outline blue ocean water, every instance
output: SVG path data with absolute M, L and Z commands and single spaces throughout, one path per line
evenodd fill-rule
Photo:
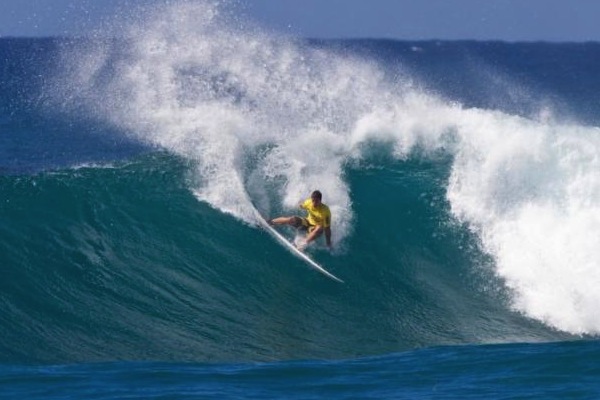
M 600 44 L 349 40 L 303 40 L 274 36 L 212 3 L 177 2 L 113 20 L 90 38 L 0 38 L 0 312 L 0 398 L 595 398 L 599 397 L 600 259 L 600 77 Z M 257 211 L 266 216 L 294 213 L 296 204 L 318 188 L 333 211 L 333 252 L 320 243 L 307 250 L 314 259 L 346 282 L 341 285 L 315 272 L 257 227 Z

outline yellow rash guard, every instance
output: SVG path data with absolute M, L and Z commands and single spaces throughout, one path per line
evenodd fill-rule
M 310 225 L 317 226 L 315 225 L 320 225 L 326 228 L 330 227 L 331 221 L 331 214 L 330 210 L 328 206 L 322 203 L 316 207 L 313 204 L 312 199 L 309 198 L 302 203 L 300 207 L 308 212 L 306 219 Z

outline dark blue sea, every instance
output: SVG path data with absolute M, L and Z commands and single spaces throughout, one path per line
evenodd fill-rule
M 0 399 L 223 399 L 600 399 L 600 44 L 298 39 L 266 31 L 225 5 L 190 1 L 150 7 L 107 20 L 102 28 L 78 38 L 0 38 Z M 306 250 L 312 258 L 345 282 L 334 282 L 297 258 L 258 225 L 258 214 L 269 217 L 299 213 L 295 206 L 317 188 L 333 212 L 333 250 L 320 241 Z M 296 233 L 280 228 L 290 238 Z

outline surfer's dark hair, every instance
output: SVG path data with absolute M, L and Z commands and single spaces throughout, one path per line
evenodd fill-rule
M 312 198 L 318 198 L 320 200 L 322 199 L 322 195 L 320 191 L 318 190 L 316 190 L 312 192 L 311 197 Z

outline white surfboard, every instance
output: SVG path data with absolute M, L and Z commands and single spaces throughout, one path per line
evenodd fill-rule
M 306 254 L 298 249 L 288 240 L 275 229 L 265 220 L 260 216 L 258 219 L 261 226 L 296 256 L 300 258 L 309 264 L 313 268 L 324 275 L 340 283 L 345 283 L 337 277 L 326 270 L 313 260 Z

